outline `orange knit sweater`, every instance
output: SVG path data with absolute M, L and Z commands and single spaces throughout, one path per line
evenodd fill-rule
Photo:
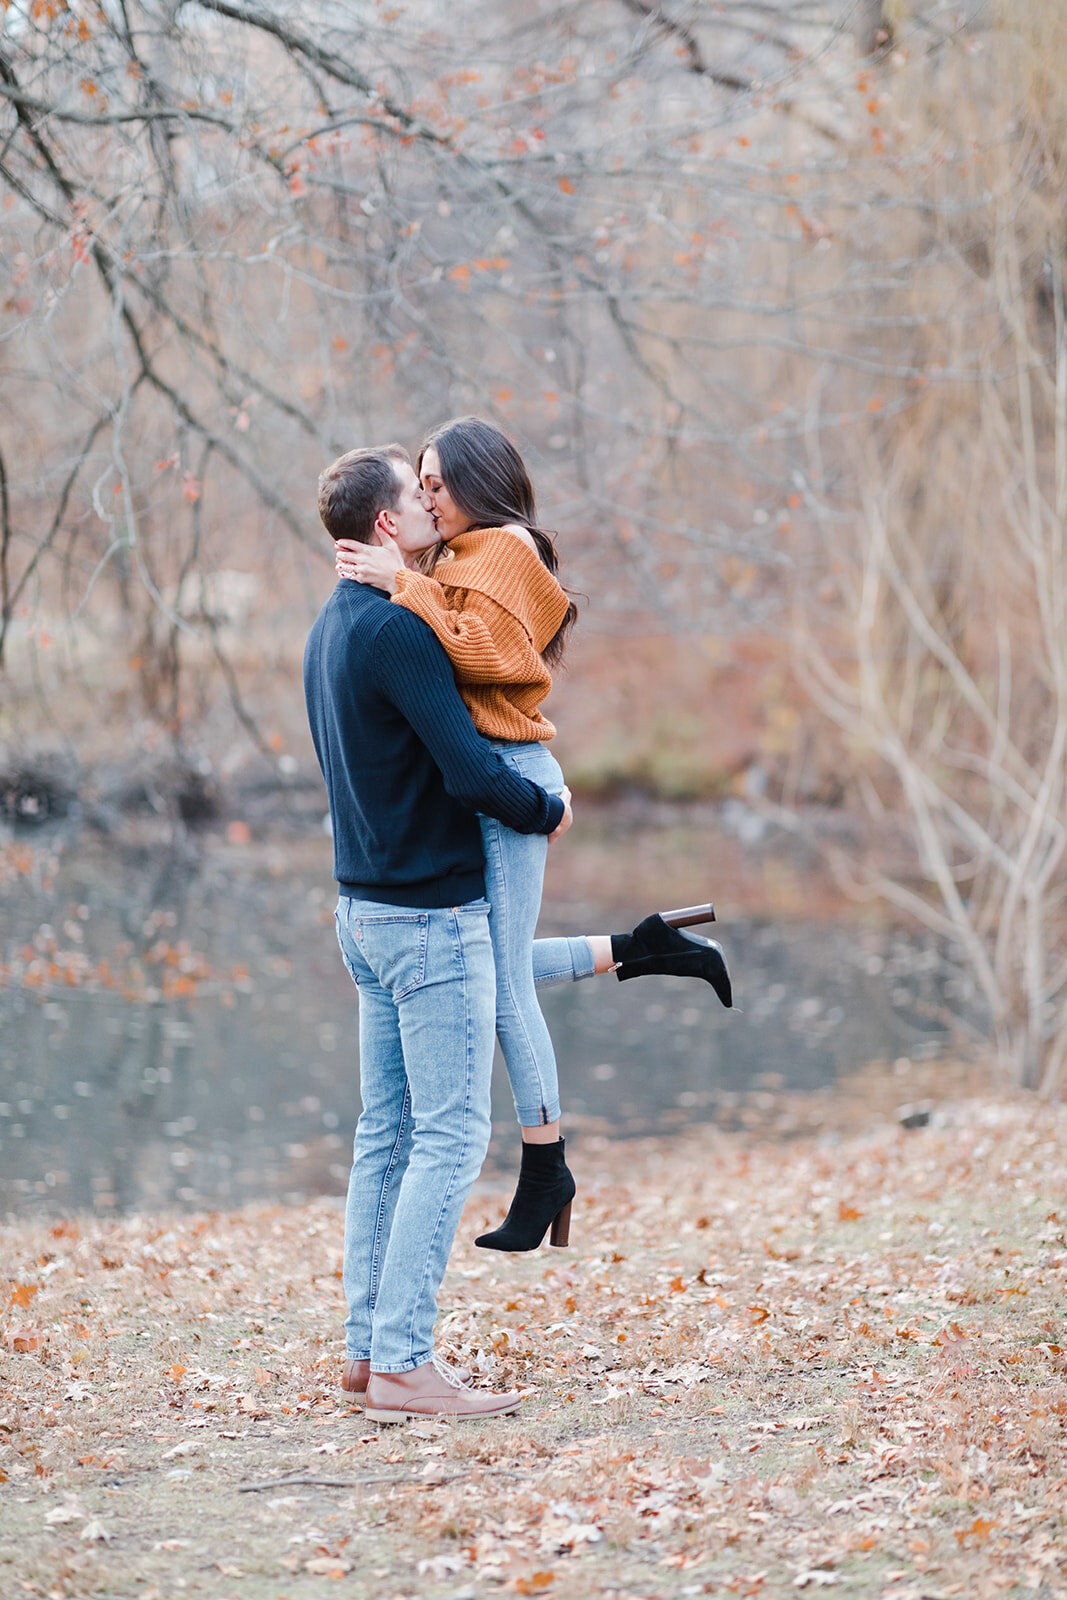
M 540 559 L 519 537 L 502 529 L 476 529 L 455 537 L 441 554 L 432 577 L 406 569 L 398 573 L 394 601 L 410 609 L 431 627 L 452 661 L 458 686 L 479 732 L 489 737 L 525 741 L 552 739 L 556 729 L 537 709 L 551 688 L 551 677 L 540 654 L 561 625 L 569 603 L 560 585 Z

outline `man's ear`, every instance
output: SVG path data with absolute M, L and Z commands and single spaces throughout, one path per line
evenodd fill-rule
M 392 512 L 384 507 L 378 514 L 375 520 L 374 529 L 380 546 L 388 546 L 395 543 L 399 535 L 399 530 Z

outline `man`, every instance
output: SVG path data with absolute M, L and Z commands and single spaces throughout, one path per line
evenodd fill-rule
M 489 1090 L 495 1028 L 495 984 L 477 811 L 495 816 L 516 831 L 557 836 L 571 824 L 569 804 L 512 773 L 475 730 L 454 682 L 451 663 L 427 626 L 376 588 L 342 580 L 311 629 L 304 657 L 305 692 L 312 733 L 329 796 L 339 890 L 337 925 L 342 954 L 360 992 L 361 1115 L 357 1126 L 345 1221 L 344 1286 L 348 1304 L 346 1389 L 365 1392 L 369 1419 L 396 1422 L 414 1416 L 489 1416 L 518 1409 L 518 1394 L 475 1391 L 432 1353 L 436 1296 L 465 1200 L 484 1159 L 490 1133 Z M 394 544 L 407 556 L 438 542 L 428 503 L 405 451 L 393 446 L 348 452 L 323 473 L 319 487 L 319 514 L 332 537 Z

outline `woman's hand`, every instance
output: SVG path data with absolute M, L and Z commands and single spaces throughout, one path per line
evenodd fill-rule
M 564 812 L 563 817 L 554 832 L 549 835 L 549 843 L 553 842 L 569 829 L 573 821 L 571 806 L 571 792 L 568 786 L 564 785 L 559 795 L 564 804 Z
M 335 568 L 340 578 L 350 579 L 382 589 L 392 595 L 396 589 L 396 575 L 404 566 L 402 556 L 394 545 L 371 545 L 349 540 L 338 540 L 336 544 Z

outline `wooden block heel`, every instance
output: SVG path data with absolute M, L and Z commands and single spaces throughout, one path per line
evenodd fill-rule
M 714 906 L 710 903 L 660 913 L 661 918 L 667 925 L 677 929 L 689 927 L 716 920 Z
M 552 1222 L 549 1241 L 551 1246 L 563 1247 L 568 1246 L 572 1205 L 573 1201 L 568 1201 L 560 1211 Z

